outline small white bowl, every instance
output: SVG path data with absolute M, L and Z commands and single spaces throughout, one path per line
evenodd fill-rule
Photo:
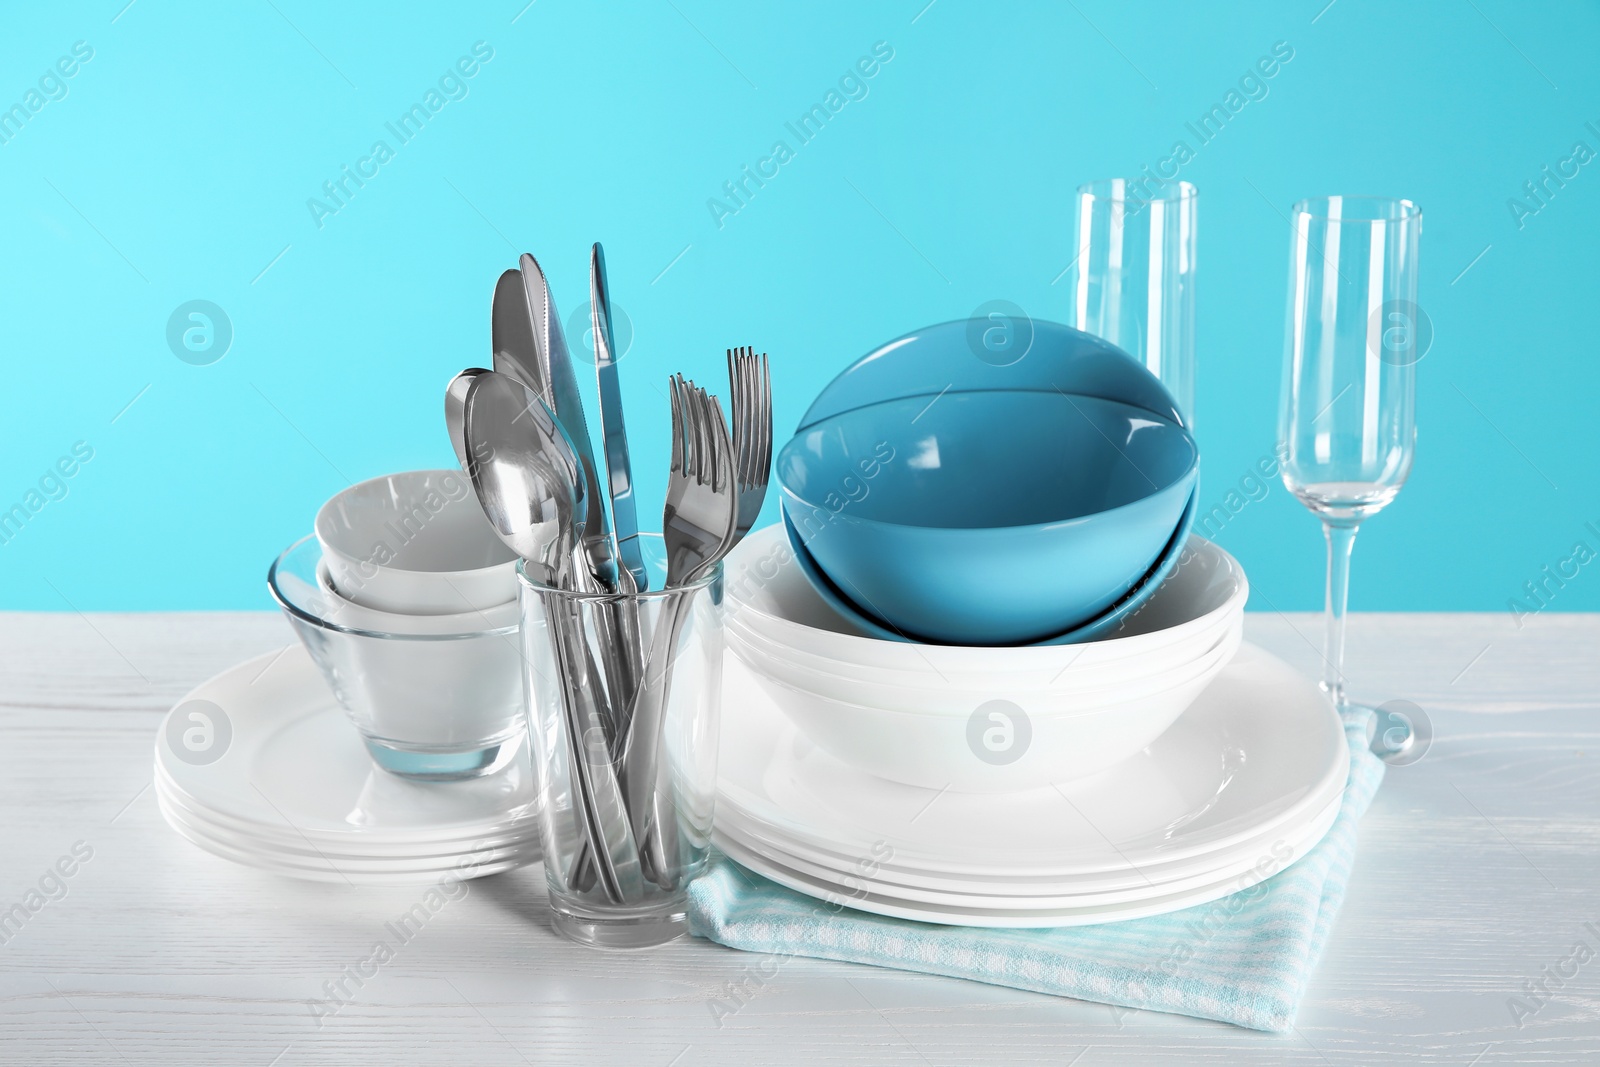
M 453 635 L 520 626 L 520 607 L 515 599 L 489 608 L 448 614 L 410 614 L 393 612 L 356 603 L 341 592 L 333 580 L 328 557 L 324 554 L 316 569 L 319 588 L 322 594 L 326 620 L 351 629 L 406 636 Z
M 1172 685 L 1154 689 L 1133 685 L 1102 691 L 1092 699 L 1051 700 L 1037 695 L 1010 699 L 998 696 L 927 710 L 892 709 L 847 701 L 788 683 L 745 661 L 755 679 L 805 736 L 841 762 L 881 778 L 925 788 L 971 793 L 1018 792 L 1089 776 L 1122 762 L 1156 739 L 1179 717 L 1231 660 L 1242 638 L 1242 625 L 1227 629 L 1218 645 Z
M 438 615 L 466 613 L 500 606 L 516 599 L 515 554 L 500 541 L 484 514 L 466 475 L 456 470 L 420 470 L 387 475 L 356 484 L 330 498 L 317 513 L 314 529 L 334 585 L 341 596 L 357 605 L 405 615 Z

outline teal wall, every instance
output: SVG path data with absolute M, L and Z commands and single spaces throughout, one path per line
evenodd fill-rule
M 881 340 L 1003 297 L 1038 317 L 1066 320 L 1072 189 L 1084 179 L 1134 173 L 1186 141 L 1194 154 L 1181 173 L 1201 189 L 1198 419 L 1208 505 L 1246 482 L 1220 538 L 1247 566 L 1262 610 L 1319 607 L 1323 569 L 1318 525 L 1277 482 L 1247 482 L 1273 445 L 1286 282 L 1288 205 L 1301 196 L 1339 192 L 1411 196 L 1425 209 L 1420 301 L 1436 333 L 1420 371 L 1418 457 L 1411 482 L 1356 546 L 1355 609 L 1505 611 L 1527 582 L 1600 541 L 1595 294 L 1600 281 L 1600 164 L 1574 162 L 1575 144 L 1600 152 L 1600 16 L 1594 4 L 1430 3 L 1022 4 L 957 0 L 777 5 L 678 0 L 598 5 L 555 0 L 413 5 L 108 0 L 91 4 L 8 5 L 0 40 L 0 107 L 23 106 L 0 131 L 0 350 L 5 384 L 0 510 L 22 503 L 27 520 L 0 544 L 0 609 L 266 608 L 265 567 L 342 485 L 386 471 L 449 463 L 440 392 L 454 370 L 489 359 L 489 297 L 495 277 L 525 249 L 541 256 L 565 315 L 584 303 L 588 243 L 605 241 L 616 301 L 633 325 L 624 386 L 646 500 L 660 500 L 668 410 L 658 386 L 673 369 L 717 382 L 726 345 L 753 343 L 774 356 L 779 425 L 789 426 L 830 375 Z M 168 319 L 195 299 L 221 307 L 232 332 L 222 359 L 195 364 Z M 1208 144 L 1187 129 L 1276 46 L 1293 54 Z M 790 158 L 735 214 L 707 204 L 782 139 Z M 1600 609 L 1600 567 L 1570 563 L 1551 610 Z M 835 89 L 844 105 L 807 144 L 785 128 Z M 438 111 L 404 144 L 388 127 L 433 89 Z M 347 166 L 372 174 L 339 206 L 322 192 Z M 1523 186 L 1564 165 L 1568 175 L 1535 202 Z M 840 79 L 876 49 L 881 61 L 860 83 Z

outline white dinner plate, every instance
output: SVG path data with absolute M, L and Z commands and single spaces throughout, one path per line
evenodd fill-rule
M 454 839 L 414 839 L 350 833 L 332 834 L 305 831 L 286 823 L 270 826 L 239 819 L 210 809 L 175 785 L 162 769 L 157 766 L 154 781 L 168 801 L 204 824 L 229 835 L 235 835 L 267 845 L 276 845 L 292 849 L 309 849 L 354 856 L 385 858 L 454 854 L 473 848 L 506 847 L 538 839 L 537 817 L 531 815 L 503 828 L 491 828 L 492 832 Z
M 928 904 L 951 909 L 1054 912 L 1106 905 L 1124 905 L 1206 888 L 1259 871 L 1276 873 L 1304 854 L 1324 836 L 1338 815 L 1342 798 L 1320 811 L 1310 823 L 1248 850 L 1227 849 L 1214 865 L 1197 867 L 1180 878 L 1164 879 L 1145 871 L 1148 880 L 1116 890 L 1092 890 L 1066 884 L 1053 893 L 996 882 L 993 887 L 972 888 L 956 882 L 943 886 L 908 886 L 884 878 L 882 870 L 868 863 L 845 869 L 815 864 L 766 843 L 748 838 L 721 822 L 713 838 L 718 846 L 781 865 L 820 884 L 829 885 L 841 896 L 862 892 L 915 905 Z
M 1181 861 L 1108 872 L 1096 872 L 1067 877 L 989 877 L 911 870 L 894 866 L 892 854 L 853 857 L 821 851 L 770 832 L 770 828 L 751 826 L 725 807 L 717 811 L 716 833 L 732 839 L 748 851 L 763 855 L 823 879 L 844 879 L 847 885 L 869 882 L 886 893 L 919 900 L 918 892 L 1000 898 L 1024 898 L 1059 901 L 1069 897 L 1095 897 L 1131 899 L 1160 887 L 1164 892 L 1193 887 L 1268 860 L 1281 861 L 1284 854 L 1310 835 L 1320 837 L 1337 815 L 1344 795 L 1341 788 L 1322 808 L 1234 846 Z
M 197 687 L 171 710 L 156 738 L 154 762 L 176 795 L 214 818 L 281 835 L 285 831 L 317 841 L 332 839 L 388 844 L 438 843 L 446 850 L 461 842 L 532 830 L 536 817 L 536 796 L 525 751 L 495 774 L 460 782 L 419 783 L 379 770 L 304 649 L 298 645 L 237 665 Z M 226 725 L 211 724 L 212 743 L 224 746 L 221 755 L 206 763 L 173 748 L 197 712 L 215 719 L 215 709 L 221 709 Z
M 439 862 L 427 865 L 348 858 L 294 857 L 244 846 L 237 842 L 221 839 L 189 819 L 158 795 L 158 802 L 168 823 L 184 837 L 204 850 L 226 860 L 298 879 L 357 885 L 404 885 L 436 882 L 451 875 L 463 880 L 486 876 L 538 861 L 539 853 L 536 844 L 520 849 L 509 849 L 439 858 Z
M 158 773 L 155 780 L 155 789 L 165 808 L 173 809 L 197 829 L 216 839 L 246 849 L 292 857 L 335 860 L 342 859 L 401 863 L 408 866 L 437 866 L 452 862 L 461 855 L 499 850 L 539 850 L 537 826 L 525 827 L 516 833 L 433 842 L 375 842 L 358 838 L 333 839 L 299 835 L 291 828 L 282 833 L 220 817 L 180 794 Z
M 1092 925 L 1149 917 L 1198 906 L 1251 887 L 1298 861 L 1316 842 L 1310 841 L 1289 856 L 1283 865 L 1224 878 L 1200 887 L 1118 904 L 1038 909 L 1024 909 L 943 905 L 915 901 L 856 886 L 845 886 L 808 876 L 788 866 L 747 851 L 728 841 L 722 844 L 729 858 L 785 887 L 818 899 L 824 907 L 849 909 L 898 918 L 941 924 L 994 928 L 1054 928 Z
M 965 794 L 896 784 L 847 767 L 811 744 L 783 717 L 742 665 L 730 656 L 726 670 L 718 803 L 737 811 L 736 819 L 827 852 L 860 859 L 891 853 L 896 868 L 941 874 L 1067 879 L 1098 872 L 1123 872 L 1198 857 L 1244 843 L 1294 819 L 1314 817 L 1344 785 L 1350 760 L 1340 718 L 1322 691 L 1287 665 L 1247 642 L 1218 677 L 1167 731 L 1145 750 L 1094 777 L 1019 794 Z

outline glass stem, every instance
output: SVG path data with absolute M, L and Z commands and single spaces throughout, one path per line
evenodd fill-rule
M 1357 531 L 1357 523 L 1349 520 L 1323 521 L 1328 550 L 1325 608 L 1326 624 L 1324 689 L 1341 710 L 1348 705 L 1343 674 L 1350 559 Z

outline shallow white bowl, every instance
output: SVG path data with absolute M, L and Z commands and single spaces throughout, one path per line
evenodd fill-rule
M 854 673 L 846 668 L 863 667 L 870 671 L 857 676 L 892 684 L 910 673 L 930 687 L 947 686 L 952 679 L 1004 677 L 1011 684 L 1025 689 L 1050 685 L 1065 670 L 1075 671 L 1117 662 L 1137 672 L 1148 664 L 1168 664 L 1194 658 L 1210 647 L 1228 616 L 1242 614 L 1249 588 L 1243 570 L 1227 552 L 1203 538 L 1192 536 L 1174 572 L 1140 610 L 1132 613 L 1112 635 L 1075 645 L 1039 645 L 1007 648 L 934 645 L 889 641 L 867 635 L 829 607 L 813 589 L 794 558 L 781 523 L 750 534 L 725 561 L 730 627 L 739 627 L 784 648 L 834 664 L 843 677 Z
M 964 716 L 988 701 L 1001 700 L 1017 705 L 1029 716 L 1085 714 L 1151 694 L 1164 692 L 1216 669 L 1217 660 L 1231 655 L 1242 634 L 1242 614 L 1220 626 L 1200 653 L 1190 652 L 1184 660 L 1157 669 L 1129 670 L 1117 663 L 1075 673 L 1070 667 L 1054 685 L 1018 685 L 1011 677 L 998 674 L 952 678 L 944 684 L 926 685 L 922 676 L 908 675 L 913 681 L 886 682 L 842 676 L 827 669 L 799 665 L 741 631 L 728 629 L 728 648 L 748 666 L 764 686 L 769 682 L 796 692 L 873 709 L 944 716 Z
M 1240 645 L 1241 627 L 1228 629 L 1218 646 L 1173 685 L 1154 689 L 1131 685 L 1097 694 L 1093 701 L 1031 696 L 957 700 L 914 710 L 868 706 L 794 686 L 751 667 L 756 680 L 805 736 L 842 763 L 885 779 L 926 788 L 976 793 L 1018 792 L 1087 777 L 1127 759 L 1161 735 L 1225 667 Z
M 317 513 L 314 529 L 339 594 L 358 605 L 403 614 L 454 614 L 495 607 L 516 599 L 515 554 L 500 541 L 486 518 L 466 476 L 459 470 L 420 470 L 382 476 L 350 486 L 327 501 Z
M 1089 654 L 1090 645 L 1069 646 L 1078 651 L 1053 658 L 1048 667 L 1005 671 L 1002 685 L 1011 691 L 1081 691 L 1159 675 L 1186 667 L 1216 645 L 1224 631 L 1242 620 L 1242 609 L 1222 613 L 1182 640 L 1137 654 L 1109 660 Z M 767 656 L 792 669 L 829 676 L 843 687 L 859 683 L 900 689 L 935 690 L 992 688 L 1001 676 L 996 670 L 962 671 L 947 668 L 939 669 L 926 660 L 921 671 L 871 667 L 802 651 L 749 626 L 748 617 L 730 616 L 726 624 L 729 641 L 750 649 L 754 654 Z

